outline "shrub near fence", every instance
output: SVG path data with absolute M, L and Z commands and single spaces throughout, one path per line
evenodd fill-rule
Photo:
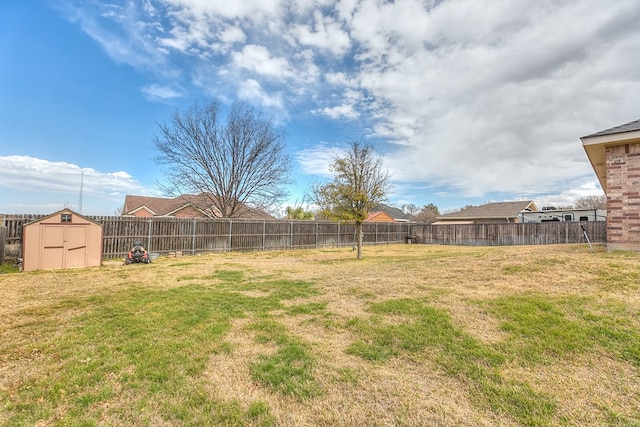
M 251 251 L 352 246 L 356 241 L 356 228 L 354 224 L 315 221 L 212 219 L 194 219 L 165 217 L 143 218 L 104 216 L 87 216 L 103 225 L 103 253 L 105 257 L 124 257 L 135 240 L 140 240 L 150 252 L 165 253 L 179 251 L 192 254 L 204 252 L 229 251 Z M 363 223 L 363 243 L 367 245 L 407 242 L 407 236 L 412 236 L 412 242 L 426 244 L 485 246 L 506 245 L 532 245 L 582 243 L 586 241 L 582 229 L 583 225 L 592 243 L 606 243 L 606 221 L 594 222 L 556 222 L 512 224 L 508 223 L 440 225 L 436 226 L 420 223 Z M 1 240 L 9 246 L 15 247 L 21 245 L 22 225 L 44 215 L 2 215 L 3 223 L 6 227 L 6 237 Z

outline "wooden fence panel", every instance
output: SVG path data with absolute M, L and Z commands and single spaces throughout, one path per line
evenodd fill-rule
M 229 222 L 209 219 L 200 219 L 195 222 L 195 236 L 192 237 L 193 241 L 191 253 L 202 252 L 222 252 L 231 250 L 231 245 L 230 236 L 231 230 Z
M 46 215 L 36 214 L 1 214 L 2 222 L 0 225 L 7 227 L 7 234 L 5 240 L 7 245 L 17 244 L 21 244 L 22 240 L 22 226 L 28 222 L 44 217 Z
M 317 230 L 318 226 L 316 222 L 304 221 L 291 222 L 292 240 L 292 247 L 297 249 L 318 248 L 318 241 Z
M 412 239 L 417 243 L 451 245 L 484 246 L 527 245 L 537 245 L 579 243 L 587 242 L 582 227 L 586 230 L 589 240 L 594 243 L 606 243 L 606 222 L 602 221 L 593 222 L 556 222 L 511 224 L 505 223 L 438 225 L 434 226 L 426 224 L 411 224 Z
M 288 249 L 292 247 L 291 222 L 283 222 L 263 221 L 264 244 L 261 246 L 265 250 L 284 249 Z
M 343 224 L 339 224 L 340 228 L 339 229 L 339 242 L 338 246 L 352 246 L 356 243 L 357 239 L 356 235 L 357 231 L 357 228 L 355 224 L 350 224 L 347 223 Z M 363 224 L 363 230 L 371 227 L 367 224 L 370 227 L 365 227 L 365 224 Z
M 233 221 L 231 224 L 231 250 L 238 251 L 245 251 L 262 250 L 265 246 L 265 232 L 264 228 L 265 224 L 261 221 L 257 222 L 251 221 Z
M 338 223 L 318 222 L 316 231 L 317 239 L 317 247 L 330 247 L 339 246 L 340 243 L 339 238 L 340 224 Z

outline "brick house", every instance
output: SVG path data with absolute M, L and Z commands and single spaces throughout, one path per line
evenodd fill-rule
M 149 217 L 162 216 L 166 217 L 189 218 L 218 218 L 223 217 L 218 209 L 211 205 L 210 197 L 205 194 L 198 195 L 183 195 L 173 198 L 150 197 L 146 196 L 126 195 L 122 212 L 122 216 Z M 271 220 L 276 218 L 266 213 L 249 207 L 245 205 L 237 218 L 252 219 Z
M 583 146 L 602 187 L 607 197 L 607 247 L 609 251 L 616 250 L 627 250 L 640 251 L 640 119 L 632 122 L 601 131 L 581 138 Z

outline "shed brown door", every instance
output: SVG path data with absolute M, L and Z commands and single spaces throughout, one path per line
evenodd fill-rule
M 84 267 L 87 265 L 87 240 L 88 226 L 67 226 L 66 247 L 65 268 Z
M 42 227 L 42 250 L 40 258 L 40 265 L 42 269 L 59 269 L 64 268 L 64 226 L 48 225 Z
M 41 268 L 46 269 L 60 269 L 78 267 L 83 267 L 87 265 L 87 247 L 88 225 L 44 225 L 42 228 L 43 232 L 42 239 L 43 243 L 41 257 Z

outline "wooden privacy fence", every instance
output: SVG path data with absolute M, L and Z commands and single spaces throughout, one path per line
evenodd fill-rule
M 104 216 L 87 216 L 103 224 L 103 253 L 105 257 L 124 257 L 135 241 L 140 240 L 148 251 L 160 254 L 179 251 L 188 254 L 221 251 L 252 251 L 352 246 L 356 241 L 356 226 L 351 224 L 316 221 L 213 219 L 194 219 L 165 217 L 143 218 Z M 485 246 L 504 245 L 537 245 L 587 242 L 581 226 L 584 226 L 591 243 L 606 243 L 606 221 L 594 222 L 567 222 L 511 224 L 507 223 L 456 225 L 433 225 L 418 223 L 363 223 L 363 240 L 366 245 L 408 242 L 408 236 L 413 243 L 428 244 Z M 15 247 L 21 244 L 23 224 L 44 215 L 0 215 L 6 230 L 2 242 Z
M 443 225 L 433 226 L 425 224 L 412 224 L 411 232 L 416 243 L 431 244 L 478 246 L 533 245 L 580 243 L 586 243 L 585 232 L 592 243 L 606 243 L 606 221 L 594 221 L 592 222 L 552 222 L 530 223 L 500 223 Z
M 111 217 L 99 220 L 103 225 L 103 250 L 105 256 L 122 256 L 126 254 L 135 240 L 140 240 L 148 251 L 160 253 L 175 252 L 192 253 L 223 251 L 251 251 L 349 246 L 355 245 L 356 239 L 356 227 L 352 224 L 310 221 L 202 219 L 160 218 L 146 218 Z M 370 223 L 363 226 L 363 239 L 366 244 L 376 244 L 405 242 L 409 232 L 408 224 L 382 223 Z
M 163 217 L 143 218 L 104 216 L 86 216 L 103 224 L 103 253 L 105 257 L 124 257 L 136 240 L 140 240 L 148 251 L 158 253 L 180 252 L 192 254 L 204 252 L 227 251 L 250 251 L 351 246 L 356 243 L 356 226 L 351 224 L 316 221 L 213 219 L 198 219 Z M 366 223 L 363 227 L 363 240 L 365 244 L 380 244 L 405 242 L 409 232 L 409 225 L 398 223 Z M 22 225 L 44 215 L 0 215 L 9 232 L 4 240 L 13 246 L 22 245 Z

